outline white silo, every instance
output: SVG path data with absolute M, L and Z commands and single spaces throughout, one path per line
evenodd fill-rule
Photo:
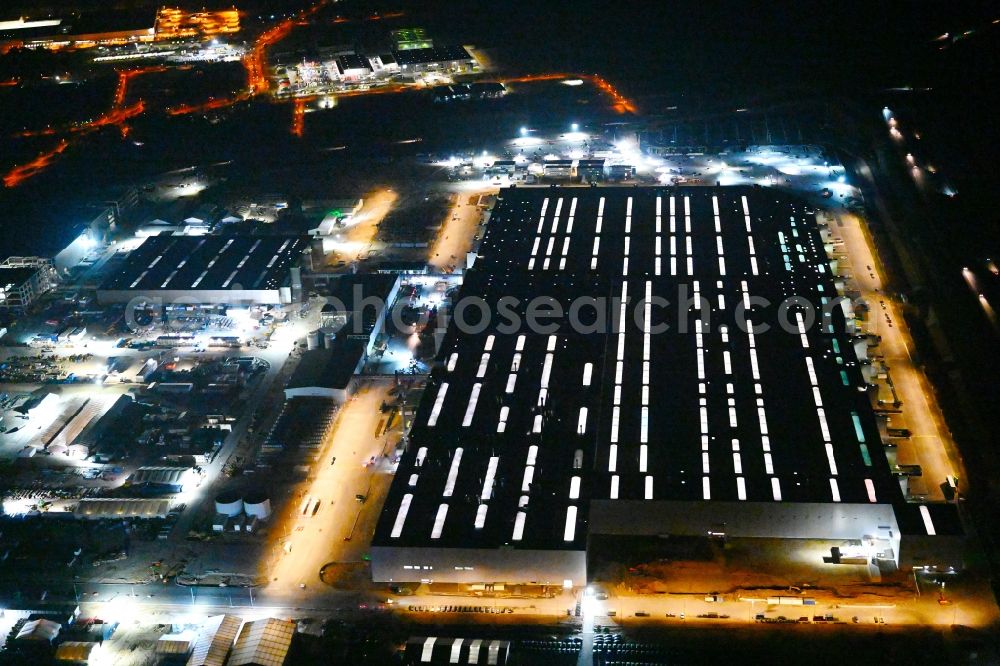
M 223 492 L 215 498 L 215 507 L 216 513 L 230 517 L 234 517 L 240 515 L 244 509 L 243 499 L 239 494 L 231 492 Z
M 248 517 L 255 517 L 259 520 L 264 521 L 271 515 L 271 504 L 268 496 L 264 493 L 256 492 L 248 494 L 243 503 L 243 507 Z

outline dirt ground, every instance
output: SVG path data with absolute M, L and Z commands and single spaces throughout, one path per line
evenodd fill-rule
M 643 544 L 625 546 L 618 540 L 608 540 L 596 549 L 597 559 L 590 565 L 597 580 L 616 587 L 625 593 L 640 594 L 684 593 L 694 594 L 751 592 L 761 590 L 810 590 L 812 596 L 857 598 L 867 596 L 878 598 L 902 596 L 911 599 L 915 593 L 912 579 L 907 575 L 886 573 L 873 578 L 866 565 L 828 564 L 822 560 L 834 543 L 803 539 L 795 548 L 789 548 L 786 541 L 762 539 L 730 540 L 724 544 L 701 539 L 670 539 L 670 545 L 648 540 Z M 618 552 L 634 552 L 637 556 L 628 562 L 615 561 L 612 556 Z

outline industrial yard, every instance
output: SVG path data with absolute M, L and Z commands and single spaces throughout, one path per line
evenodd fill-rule
M 83 183 L 30 201 L 32 242 L 19 245 L 15 229 L 0 267 L 0 635 L 0 661 L 141 664 L 453 663 L 546 664 L 697 663 L 740 640 L 750 660 L 802 658 L 797 645 L 895 662 L 907 644 L 935 659 L 994 658 L 991 632 L 1000 619 L 990 568 L 992 550 L 963 419 L 953 405 L 960 358 L 938 291 L 915 280 L 918 253 L 897 230 L 901 172 L 927 202 L 955 198 L 954 181 L 931 157 L 907 113 L 865 100 L 839 117 L 827 104 L 677 107 L 663 90 L 638 96 L 552 49 L 535 69 L 453 28 L 434 11 L 321 1 L 294 7 L 166 8 L 109 16 L 96 10 L 0 20 L 0 67 L 66 66 L 57 77 L 0 78 L 10 132 L 2 193 L 41 192 L 66 171 Z M 995 264 L 978 257 L 960 275 L 989 329 Z M 88 121 L 57 108 L 41 126 L 25 103 L 35 87 L 88 112 Z

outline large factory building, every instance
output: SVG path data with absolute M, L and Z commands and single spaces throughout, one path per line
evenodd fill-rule
M 295 236 L 160 236 L 149 237 L 127 256 L 98 289 L 97 296 L 100 303 L 124 303 L 143 298 L 169 304 L 276 305 L 301 301 L 301 281 L 300 266 L 310 250 L 308 237 Z
M 842 558 L 887 569 L 961 566 L 962 534 L 955 505 L 909 502 L 889 465 L 852 342 L 855 330 L 851 306 L 837 301 L 838 286 L 814 212 L 803 201 L 777 191 L 752 187 L 512 188 L 502 192 L 479 253 L 457 299 L 480 297 L 494 314 L 488 324 L 459 327 L 454 313 L 377 528 L 371 554 L 373 579 L 381 582 L 532 583 L 575 587 L 586 583 L 596 544 L 608 539 L 776 540 L 820 565 Z M 529 322 L 530 313 L 563 313 Z M 465 319 L 478 325 L 478 307 Z

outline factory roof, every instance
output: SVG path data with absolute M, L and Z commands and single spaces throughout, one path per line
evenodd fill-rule
M 358 367 L 366 349 L 367 341 L 363 339 L 342 337 L 333 342 L 331 347 L 305 351 L 300 362 L 286 385 L 286 389 L 318 388 L 343 390 L 347 388 Z
M 342 72 L 349 70 L 360 69 L 364 69 L 371 70 L 371 66 L 368 60 L 359 54 L 354 53 L 338 55 L 337 63 Z
M 383 307 L 391 307 L 390 299 L 397 288 L 400 279 L 398 275 L 386 273 L 363 273 L 359 274 L 346 274 L 329 280 L 325 297 L 327 301 L 323 308 L 324 314 L 332 308 L 332 312 L 347 314 L 347 323 L 341 334 L 369 336 L 375 326 Z
M 393 305 L 392 300 L 399 284 L 399 275 L 392 273 L 365 273 L 361 274 L 345 274 L 332 279 L 328 283 L 326 295 L 327 302 L 322 309 L 323 314 L 341 314 L 345 316 L 345 324 L 337 332 L 334 340 L 326 342 L 325 348 L 306 351 L 286 386 L 286 390 L 310 388 L 333 389 L 341 390 L 346 388 L 355 373 L 359 372 L 373 333 L 383 311 Z
M 622 188 L 508 188 L 501 193 L 477 259 L 458 296 L 483 298 L 495 315 L 485 329 L 461 332 L 452 319 L 410 434 L 411 443 L 401 461 L 376 532 L 375 545 L 584 549 L 591 500 L 894 504 L 902 501 L 901 488 L 890 473 L 841 306 L 815 215 L 802 200 L 778 191 L 747 187 Z M 530 300 L 547 296 L 565 315 L 540 321 L 552 330 L 531 330 L 525 322 Z M 523 325 L 507 326 L 513 317 L 495 316 L 502 297 Z
M 133 10 L 117 9 L 85 12 L 77 14 L 69 13 L 53 18 L 47 17 L 40 19 L 43 24 L 33 28 L 32 22 L 39 19 L 28 18 L 23 29 L 0 30 L 0 39 L 15 39 L 27 41 L 48 38 L 65 38 L 70 39 L 77 36 L 144 30 L 153 31 L 156 13 L 155 9 L 139 9 Z M 58 20 L 58 25 L 47 24 Z
M 138 468 L 130 478 L 130 482 L 135 485 L 144 484 L 167 485 L 171 486 L 183 484 L 191 474 L 193 468 L 187 467 L 148 466 Z
M 429 63 L 473 60 L 472 56 L 461 46 L 440 46 L 434 47 L 398 50 L 393 50 L 392 54 L 400 66 L 427 64 Z
M 101 290 L 133 290 L 143 292 L 154 292 L 162 290 L 221 290 L 225 289 L 272 290 L 289 284 L 288 268 L 298 263 L 301 255 L 308 247 L 308 238 L 299 236 L 160 236 L 150 237 L 128 255 L 123 265 L 102 284 Z
M 105 498 L 90 498 L 82 500 L 78 503 L 74 513 L 78 517 L 90 518 L 92 519 L 138 517 L 142 518 L 157 517 L 166 517 L 169 507 L 169 501 L 161 499 Z

